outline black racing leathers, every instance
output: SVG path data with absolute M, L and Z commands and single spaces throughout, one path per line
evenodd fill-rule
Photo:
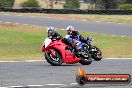
M 53 41 L 63 38 L 62 37 L 58 32 L 56 32 L 52 35 L 48 35 L 48 39 L 49 38 Z
M 75 51 L 78 52 L 78 50 L 77 48 L 76 45 L 73 44 L 73 39 L 79 38 L 81 42 L 88 44 L 87 40 L 84 37 L 81 36 L 78 31 L 73 31 L 71 35 L 68 35 L 69 36 L 69 38 L 65 38 L 63 40 L 65 44 L 70 45 Z M 72 40 L 71 39 L 72 39 Z M 71 42 L 72 41 L 72 42 Z
M 87 39 L 86 39 L 81 35 L 80 35 L 78 31 L 73 31 L 71 35 L 71 38 L 76 39 L 74 38 L 79 38 L 80 41 L 84 43 L 88 44 Z

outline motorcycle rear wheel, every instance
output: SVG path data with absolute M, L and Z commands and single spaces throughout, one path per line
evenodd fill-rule
M 58 55 L 57 60 L 54 60 L 49 51 L 46 51 L 45 54 L 45 58 L 47 61 L 49 63 L 53 66 L 61 66 L 62 62 L 62 60 L 61 56 L 58 51 L 54 50 L 57 55 Z

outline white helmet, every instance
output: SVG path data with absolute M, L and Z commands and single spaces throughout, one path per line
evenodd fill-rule
M 69 30 L 74 31 L 75 29 L 75 28 L 71 26 L 69 26 L 65 29 L 68 31 L 68 30 L 71 31 Z
M 71 34 L 72 31 L 76 31 L 74 27 L 70 26 L 69 26 L 66 28 L 67 34 Z
M 56 29 L 57 28 L 51 27 L 50 27 L 47 29 L 48 35 L 53 35 L 55 33 Z

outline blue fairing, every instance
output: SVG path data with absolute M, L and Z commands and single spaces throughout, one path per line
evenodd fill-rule
M 77 42 L 76 45 L 78 49 L 79 49 L 85 44 L 81 42 L 79 38 L 75 38 L 77 39 L 73 39 Z
M 74 39 L 69 36 L 71 35 L 66 35 L 65 39 L 66 37 L 70 43 L 74 43 L 72 42 L 76 41 L 76 44 L 75 44 L 79 50 L 85 43 L 83 43 L 81 42 L 79 37 L 77 37 Z M 89 39 L 85 39 L 88 41 L 89 41 Z
M 72 38 L 68 38 L 69 42 L 72 43 L 73 43 L 73 39 Z

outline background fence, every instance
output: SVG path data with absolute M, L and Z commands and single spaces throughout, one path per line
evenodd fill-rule
M 0 11 L 3 11 L 8 12 L 6 11 L 13 12 L 34 12 L 45 13 L 62 14 L 132 14 L 132 0 L 0 0 Z
M 5 8 L 0 8 L 0 11 L 9 12 L 14 12 L 29 13 L 43 13 L 58 14 L 105 14 L 112 15 L 113 14 L 118 15 L 116 14 L 121 15 L 131 15 L 132 14 L 132 10 L 77 10 L 63 9 L 46 9 L 38 8 L 40 9 L 36 8 L 29 8 L 19 9 Z

